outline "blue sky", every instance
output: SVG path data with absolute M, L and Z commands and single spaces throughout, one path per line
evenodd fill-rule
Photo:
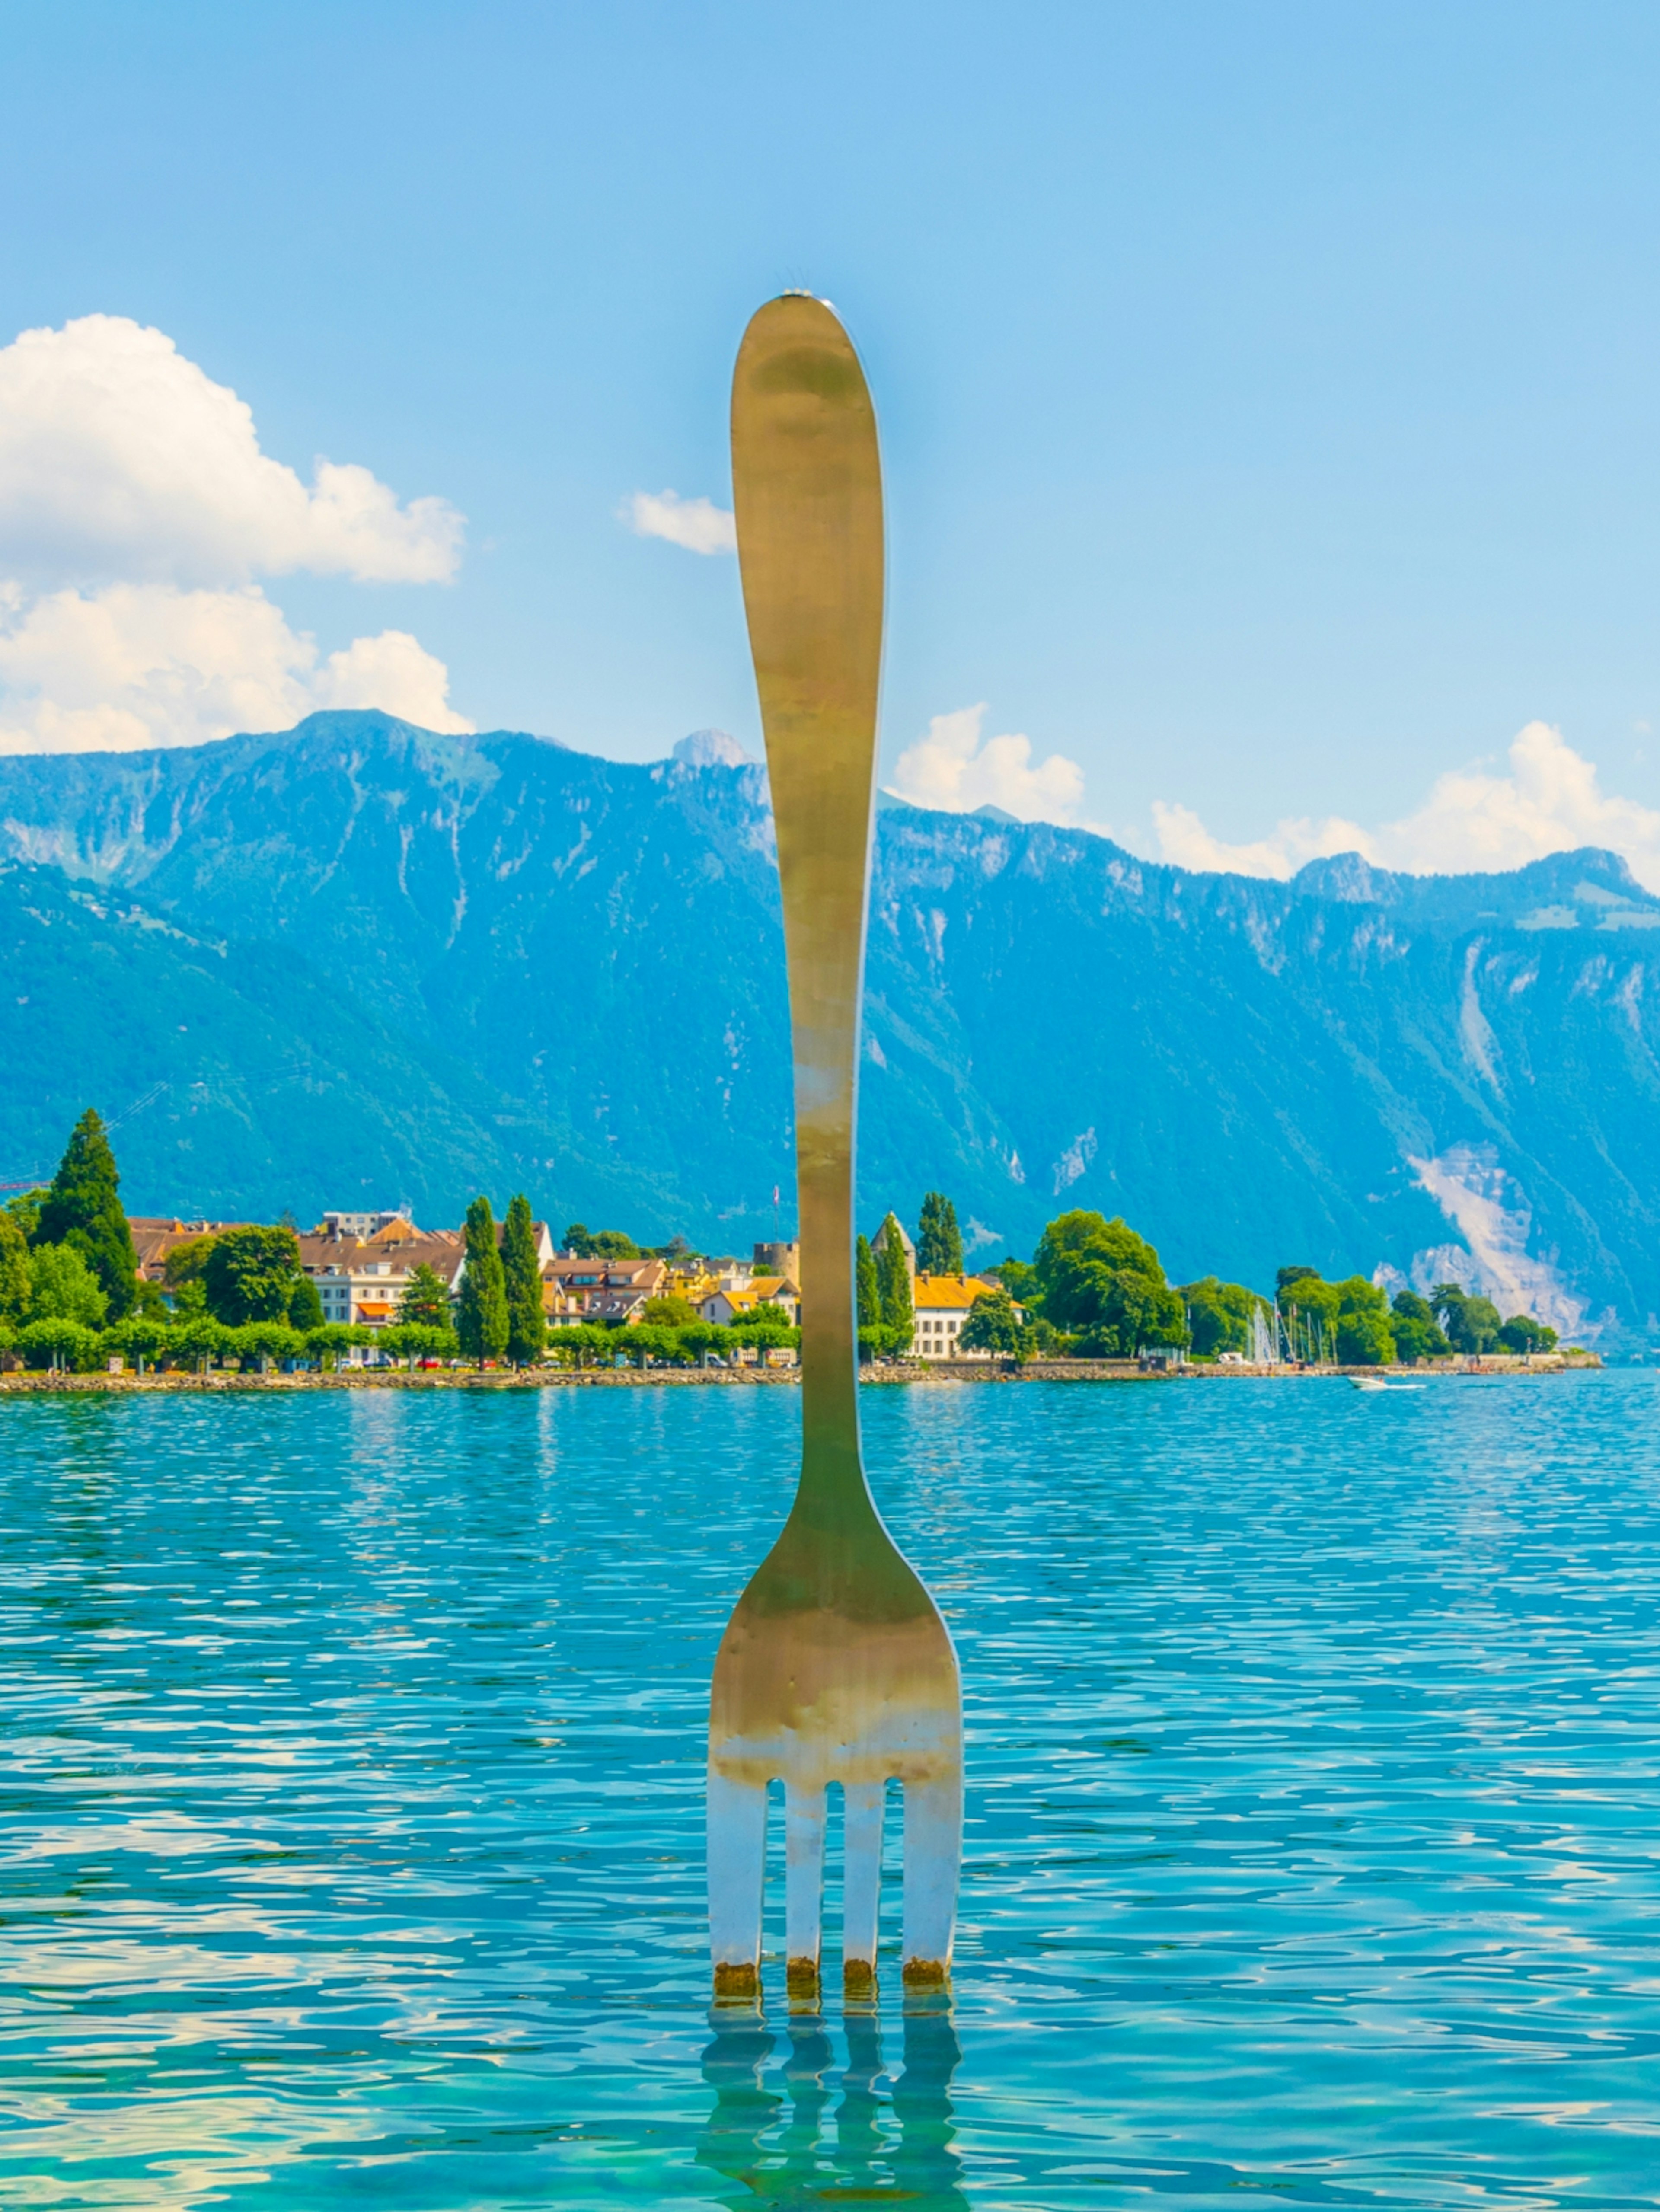
M 89 525 L 43 520 L 38 485 L 1 550 L 15 648 L 0 665 L 33 744 L 102 709 L 70 628 L 15 635 L 50 596 L 125 590 L 129 629 L 159 626 L 140 590 L 241 594 L 216 652 L 315 653 L 282 696 L 355 700 L 415 665 L 351 644 L 404 632 L 447 671 L 453 716 L 641 759 L 712 723 L 759 747 L 733 561 L 635 534 L 618 514 L 636 491 L 727 502 L 726 385 L 746 314 L 776 289 L 804 284 L 836 302 L 864 354 L 884 428 L 892 559 L 884 734 L 891 775 L 936 717 L 956 715 L 908 772 L 917 788 L 1019 797 L 1159 849 L 1191 860 L 1228 841 L 1280 869 L 1356 825 L 1405 865 L 1500 863 L 1591 833 L 1660 869 L 1660 586 L 1656 104 L 1660 14 L 1636 6 L 0 6 L 1 342 L 94 316 L 131 319 L 248 405 L 261 451 L 309 484 L 318 455 L 465 516 L 459 561 L 329 551 L 321 535 L 138 571 Z M 1005 732 L 1078 771 L 1023 785 L 1019 753 L 974 750 Z M 200 598 L 158 623 L 199 638 L 212 609 Z M 277 696 L 222 667 L 213 700 Z M 53 720 L 53 685 L 83 687 Z

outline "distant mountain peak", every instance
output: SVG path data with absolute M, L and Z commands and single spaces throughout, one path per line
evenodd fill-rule
M 692 732 L 678 742 L 672 749 L 672 758 L 679 764 L 696 769 L 719 766 L 738 768 L 756 765 L 751 757 L 732 735 L 717 728 L 707 728 Z
M 1291 879 L 1292 890 L 1299 896 L 1354 903 L 1387 903 L 1393 883 L 1387 872 L 1377 870 L 1358 852 L 1352 851 L 1313 860 L 1299 869 Z

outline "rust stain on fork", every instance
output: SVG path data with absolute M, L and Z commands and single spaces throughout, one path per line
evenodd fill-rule
M 881 1522 L 865 1480 L 859 1442 L 852 1209 L 857 1060 L 883 623 L 884 558 L 881 479 L 874 414 L 857 355 L 830 308 L 803 295 L 787 295 L 761 307 L 746 330 L 734 374 L 732 419 L 734 500 L 745 608 L 766 739 L 784 908 L 793 1028 L 803 1287 L 803 1465 L 787 1523 L 734 1609 L 715 1662 L 709 1732 L 709 1899 L 716 1997 L 748 1998 L 757 1992 L 767 1785 L 781 1778 L 786 1790 L 787 1982 L 793 1996 L 812 1997 L 819 1989 L 820 1894 L 828 1785 L 842 1786 L 844 1829 L 843 1983 L 851 1996 L 873 1991 L 885 1785 L 894 1778 L 904 1788 L 904 1979 L 911 1987 L 943 1984 L 949 1972 L 960 1852 L 962 1771 L 960 1692 L 956 1656 L 936 1607 Z

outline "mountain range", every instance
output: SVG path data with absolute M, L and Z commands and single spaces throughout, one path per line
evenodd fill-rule
M 0 757 L 1 1181 L 48 1172 L 77 1113 L 93 1103 L 112 1122 L 131 1211 L 227 1218 L 398 1203 L 448 1224 L 475 1190 L 527 1192 L 538 1215 L 731 1249 L 793 1224 L 789 1047 L 778 891 L 764 772 L 709 732 L 651 765 L 611 763 L 521 733 L 440 737 L 375 713 L 327 713 L 285 732 L 149 752 Z M 951 1194 L 981 1259 L 1029 1251 L 1049 1217 L 1071 1205 L 1122 1213 L 1158 1246 L 1173 1280 L 1212 1272 L 1266 1288 L 1286 1261 L 1420 1286 L 1452 1276 L 1604 1348 L 1646 1341 L 1660 1325 L 1660 1080 L 1653 1006 L 1660 906 L 1608 852 L 1562 854 L 1507 874 L 1407 878 L 1348 856 L 1312 863 L 1286 884 L 1154 865 L 1090 832 L 887 805 L 878 814 L 860 1109 L 860 1216 L 914 1218 L 925 1188 Z

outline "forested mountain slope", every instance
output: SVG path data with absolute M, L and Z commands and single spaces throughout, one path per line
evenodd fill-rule
M 724 765 L 617 765 L 522 735 L 436 738 L 376 714 L 328 714 L 290 732 L 149 754 L 0 758 L 0 932 L 8 971 L 0 1006 L 0 1174 L 46 1167 L 82 1104 L 113 1117 L 132 1210 L 245 1213 L 407 1200 L 427 1219 L 453 1221 L 473 1188 L 526 1188 L 538 1212 L 737 1247 L 791 1216 L 789 1064 L 776 878 L 761 771 Z M 1287 885 L 1153 866 L 1087 833 L 885 807 L 879 820 L 861 1122 L 861 1208 L 913 1214 L 925 1187 L 951 1190 L 985 1254 L 1025 1249 L 1062 1204 L 1122 1211 L 1157 1243 L 1173 1278 L 1213 1270 L 1263 1285 L 1288 1259 L 1343 1273 L 1386 1265 L 1422 1282 L 1456 1272 L 1565 1327 L 1623 1341 L 1660 1310 L 1660 1079 L 1651 1000 L 1660 908 L 1611 854 L 1579 852 L 1502 876 L 1393 878 L 1352 859 L 1314 864 Z

